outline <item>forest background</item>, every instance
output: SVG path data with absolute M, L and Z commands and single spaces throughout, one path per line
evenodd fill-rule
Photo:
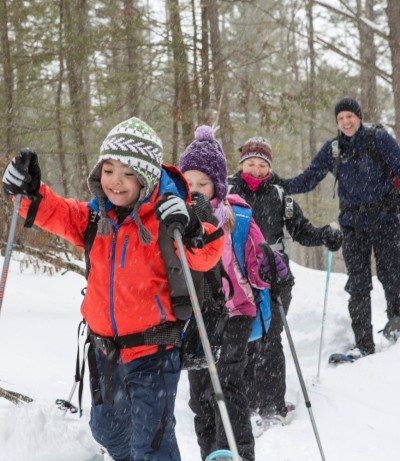
M 38 152 L 44 180 L 60 195 L 89 199 L 86 177 L 98 156 L 99 146 L 110 129 L 123 120 L 135 115 L 150 124 L 164 141 L 165 163 L 176 164 L 180 154 L 193 139 L 196 126 L 206 124 L 218 126 L 217 137 L 221 142 L 228 159 L 230 174 L 237 170 L 238 148 L 249 136 L 259 135 L 270 139 L 273 149 L 273 167 L 281 177 L 291 177 L 303 171 L 325 140 L 335 137 L 337 130 L 333 110 L 336 101 L 344 95 L 358 99 L 363 109 L 364 121 L 382 123 L 400 140 L 400 2 L 396 0 L 247 0 L 152 0 L 0 0 L 0 171 L 20 148 L 29 146 Z M 69 261 L 72 248 L 36 229 L 24 230 L 20 221 L 15 248 L 27 254 L 25 264 L 33 264 L 38 270 L 71 269 L 82 273 L 82 268 Z M 295 197 L 312 223 L 321 226 L 337 219 L 339 203 L 333 197 L 333 180 L 331 176 L 309 194 Z M 322 270 L 326 264 L 323 248 L 308 249 L 297 244 L 289 244 L 290 255 L 297 263 Z M 0 197 L 0 248 L 4 255 L 13 203 L 3 193 Z M 345 271 L 342 259 L 339 253 L 334 260 L 334 270 Z M 50 264 L 38 262 L 37 255 Z

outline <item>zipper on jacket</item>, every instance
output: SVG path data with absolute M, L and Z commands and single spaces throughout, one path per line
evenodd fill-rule
M 126 258 L 127 246 L 128 248 L 129 235 L 126 235 L 124 239 L 123 250 L 122 249 L 121 264 L 121 268 L 124 268 Z
M 113 232 L 111 252 L 111 262 L 110 285 L 110 317 L 113 329 L 115 335 L 118 335 L 118 332 L 114 314 L 114 287 L 115 265 L 115 253 L 117 234 L 117 230 L 114 228 Z

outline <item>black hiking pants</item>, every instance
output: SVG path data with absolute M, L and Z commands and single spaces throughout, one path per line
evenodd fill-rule
M 220 358 L 217 364 L 218 374 L 237 445 L 239 454 L 244 461 L 254 461 L 255 457 L 254 450 L 254 443 L 247 400 L 245 392 L 243 374 L 247 357 L 247 343 L 250 335 L 253 318 L 246 316 L 237 316 L 229 318 L 225 328 Z M 203 461 L 213 451 L 220 449 L 229 449 L 218 406 L 214 394 L 208 369 L 188 371 L 190 390 L 190 397 L 189 406 L 195 415 L 194 420 L 195 430 Z
M 349 304 L 349 311 L 352 322 L 352 327 L 355 337 L 355 345 L 372 354 L 375 350 L 373 334 L 370 291 L 372 290 L 371 261 L 372 250 L 375 253 L 377 276 L 383 287 L 387 304 L 387 313 L 388 319 L 400 315 L 400 223 L 396 220 L 371 227 L 366 229 L 343 228 L 344 236 L 342 249 L 348 275 L 348 279 L 345 289 L 350 295 Z
M 271 299 L 271 322 L 269 330 L 265 336 L 259 340 L 250 342 L 248 346 L 248 363 L 245 370 L 246 390 L 249 402 L 249 407 L 252 412 L 258 410 L 261 416 L 273 414 L 278 414 L 282 416 L 286 416 L 287 412 L 285 401 L 286 385 L 286 368 L 285 357 L 282 344 L 283 323 L 280 314 L 278 301 Z M 280 290 L 280 296 L 286 315 L 292 298 L 292 293 L 293 281 L 283 285 Z

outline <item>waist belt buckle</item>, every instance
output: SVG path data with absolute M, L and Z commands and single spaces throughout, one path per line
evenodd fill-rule
M 115 350 L 116 347 L 114 343 L 111 339 L 99 336 L 93 335 L 92 333 L 92 339 L 95 349 L 99 349 L 104 355 L 108 355 L 109 351 Z

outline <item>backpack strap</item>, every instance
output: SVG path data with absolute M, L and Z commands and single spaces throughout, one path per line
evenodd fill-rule
M 252 209 L 234 205 L 232 207 L 235 217 L 235 226 L 232 232 L 232 243 L 235 256 L 238 262 L 243 275 L 247 278 L 247 271 L 245 265 L 245 245 L 248 237 L 252 215 Z M 270 300 L 269 289 L 265 288 L 266 289 L 255 290 L 252 286 L 257 308 L 257 315 L 253 325 L 249 341 L 253 341 L 261 338 L 268 330 L 270 325 L 271 319 Z
M 92 246 L 97 233 L 97 228 L 100 217 L 98 213 L 91 209 L 89 211 L 89 221 L 87 226 L 84 232 L 84 241 L 85 263 L 85 277 L 87 280 L 89 275 L 90 269 L 90 257 L 89 257 Z
M 272 184 L 273 187 L 277 190 L 279 198 L 281 202 L 282 204 L 283 202 L 283 196 L 284 190 L 281 185 L 276 184 Z
M 331 143 L 331 149 L 333 161 L 334 162 L 333 167 L 334 184 L 333 187 L 333 198 L 335 198 L 335 193 L 338 179 L 338 175 L 341 162 L 340 136 L 338 135 Z
M 167 230 L 164 224 L 160 224 L 160 230 L 158 236 L 158 242 L 166 270 L 170 291 L 173 310 L 174 314 L 177 319 L 185 321 L 189 319 L 192 313 L 192 308 L 191 301 L 187 285 L 185 280 L 181 262 L 176 253 L 173 239 L 168 235 Z M 204 276 L 202 272 L 191 270 L 191 274 L 200 305 L 202 304 L 204 297 Z
M 386 178 L 390 178 L 391 177 L 388 165 L 383 158 L 379 153 L 376 146 L 376 133 L 377 129 L 384 129 L 382 125 L 368 124 L 369 125 L 364 124 L 365 130 L 365 136 L 367 147 L 368 154 L 379 164 Z
M 247 278 L 247 272 L 245 266 L 245 245 L 248 237 L 252 215 L 251 209 L 235 205 L 231 206 L 235 216 L 235 224 L 234 228 L 232 232 L 232 241 L 234 253 L 236 258 L 238 262 L 243 275 Z
M 277 184 L 272 184 L 272 186 L 276 189 L 280 201 L 283 205 L 283 217 L 284 221 L 293 218 L 294 212 L 294 202 L 292 196 L 285 193 L 283 187 Z

